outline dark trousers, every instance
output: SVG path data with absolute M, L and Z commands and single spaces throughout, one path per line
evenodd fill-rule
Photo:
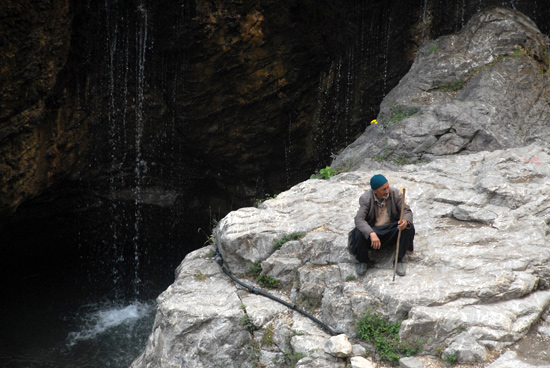
M 399 232 L 396 221 L 387 225 L 375 227 L 372 228 L 379 238 L 381 242 L 381 248 L 391 247 L 395 249 Z M 350 235 L 355 243 L 355 256 L 358 261 L 365 263 L 370 263 L 368 252 L 372 250 L 370 237 L 366 238 L 363 235 L 356 227 Z M 414 247 L 413 242 L 415 234 L 414 224 L 410 224 L 410 226 L 401 231 L 399 251 L 398 258 L 398 262 L 402 262 L 403 258 L 407 251 L 413 251 Z

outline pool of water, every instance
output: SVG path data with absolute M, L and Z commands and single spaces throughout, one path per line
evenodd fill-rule
M 171 223 L 157 211 L 147 215 L 147 221 L 142 221 L 137 240 L 133 218 L 129 216 L 110 217 L 111 206 L 77 214 L 38 208 L 34 206 L 27 209 L 9 223 L 0 222 L 0 368 L 27 368 L 48 367 L 65 368 L 104 367 L 125 368 L 144 351 L 147 339 L 151 332 L 156 310 L 155 300 L 174 280 L 174 270 L 188 252 L 204 242 L 203 235 L 197 233 L 197 223 L 188 223 L 175 215 Z M 131 214 L 133 209 L 125 209 L 124 213 Z
M 85 279 L 79 278 L 76 273 L 33 273 L 15 283 L 11 279 L 11 284 L 4 289 L 2 301 L 0 305 L 0 366 L 7 368 L 43 368 L 127 367 L 143 350 L 153 324 L 156 306 L 154 297 L 122 297 L 115 290 L 99 293 Z

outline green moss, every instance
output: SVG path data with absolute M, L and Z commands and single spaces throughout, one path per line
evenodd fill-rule
M 380 124 L 385 127 L 405 119 L 414 115 L 418 113 L 419 111 L 417 107 L 406 106 L 399 104 L 395 104 L 391 106 L 388 117 L 387 114 L 383 113 L 379 115 Z
M 455 92 L 463 88 L 464 86 L 464 81 L 460 80 L 457 81 L 444 83 L 436 87 L 435 89 L 440 91 L 451 92 Z

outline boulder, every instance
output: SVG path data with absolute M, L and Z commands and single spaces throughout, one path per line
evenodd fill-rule
M 377 122 L 368 127 L 360 138 L 346 148 L 334 161 L 332 165 L 338 167 L 372 165 L 371 159 L 376 162 L 397 163 L 432 160 L 436 157 L 521 146 L 536 142 L 546 145 L 550 137 L 550 126 L 546 123 L 550 118 L 548 106 L 550 100 L 545 74 L 548 68 L 548 61 L 544 51 L 549 41 L 531 20 L 520 13 L 509 9 L 496 8 L 476 14 L 460 32 L 427 42 L 422 45 L 410 70 L 395 88 L 383 100 Z
M 348 339 L 348 337 L 344 334 L 334 336 L 329 339 L 325 346 L 325 352 L 329 353 L 329 354 L 334 356 L 343 358 L 349 356 L 352 352 L 352 346 Z

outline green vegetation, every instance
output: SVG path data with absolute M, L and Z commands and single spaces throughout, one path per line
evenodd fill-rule
M 435 89 L 440 91 L 449 92 L 455 92 L 463 88 L 464 86 L 464 81 L 460 80 L 457 81 L 444 83 L 436 87 Z
M 240 324 L 242 326 L 251 333 L 255 331 L 257 329 L 254 325 L 251 318 L 246 312 L 246 310 L 245 309 L 243 316 L 241 317 Z
M 290 241 L 297 240 L 301 239 L 304 235 L 304 234 L 297 232 L 295 232 L 288 235 L 282 236 L 284 237 L 280 239 L 276 239 L 272 242 L 274 242 L 273 250 L 277 250 L 281 248 L 283 244 Z
M 432 54 L 438 50 L 439 49 L 439 45 L 435 44 L 436 45 L 432 45 L 428 50 L 426 54 L 427 56 Z
M 456 364 L 458 361 L 458 359 L 456 355 L 455 354 L 451 354 L 442 358 L 447 364 L 452 365 Z
M 270 195 L 266 193 L 264 199 L 256 199 L 255 202 L 255 206 L 257 207 L 267 200 L 273 199 L 277 198 L 277 194 L 271 195 Z
M 285 368 L 295 368 L 298 361 L 307 355 L 297 353 L 289 350 L 288 349 L 283 352 L 283 360 L 279 357 L 273 359 L 273 363 L 278 367 Z
M 265 275 L 259 275 L 256 280 L 260 286 L 266 288 L 271 289 L 275 289 L 280 287 L 280 281 L 272 277 Z
M 550 73 L 550 51 L 548 47 L 546 47 L 543 51 L 542 55 L 542 59 L 543 59 L 540 63 L 540 74 L 545 75 L 549 75 Z
M 272 323 L 266 328 L 261 340 L 261 346 L 269 346 L 273 345 L 273 344 L 274 324 Z
M 389 361 L 392 364 L 397 364 L 402 356 L 412 356 L 418 354 L 422 349 L 421 341 L 410 344 L 405 344 L 399 341 L 399 330 L 402 322 L 391 323 L 385 319 L 372 308 L 368 308 L 363 317 L 358 320 L 357 327 L 357 332 L 360 338 L 373 344 L 377 352 L 383 360 Z
M 322 179 L 327 180 L 336 175 L 342 173 L 349 171 L 353 166 L 353 162 L 349 161 L 344 167 L 331 168 L 330 166 L 326 166 L 324 169 L 320 169 L 319 171 L 314 174 L 310 175 L 310 179 Z M 337 157 L 337 154 L 330 154 L 333 159 Z
M 324 169 L 320 169 L 318 173 L 314 174 L 312 174 L 310 178 L 313 179 L 323 179 L 327 180 L 338 173 L 337 169 L 332 170 L 330 166 L 326 166 Z
M 256 262 L 249 265 L 249 269 L 247 275 L 250 276 L 255 277 L 259 276 L 262 270 L 261 262 Z
M 245 351 L 247 354 L 249 362 L 252 363 L 252 367 L 262 367 L 261 362 L 260 364 L 261 352 L 261 348 L 257 341 L 253 340 L 252 340 L 250 344 L 245 347 Z
M 383 126 L 387 126 L 405 119 L 418 113 L 418 107 L 411 107 L 399 104 L 395 104 L 390 108 L 389 115 L 389 119 L 385 113 L 381 113 L 380 116 L 381 123 Z
M 306 355 L 299 353 L 293 352 L 285 349 L 284 354 L 285 360 L 284 365 L 285 367 L 294 368 L 299 360 L 306 356 Z
M 204 274 L 200 271 L 197 271 L 197 273 L 195 273 L 194 277 L 196 281 L 200 281 L 203 282 L 207 278 L 210 276 L 206 274 Z
M 203 228 L 199 228 L 197 231 L 197 232 L 201 232 L 205 235 L 207 239 L 204 243 L 204 245 L 214 245 L 216 244 L 216 240 L 214 235 L 212 234 L 209 235 L 205 233 L 202 229 Z
M 357 280 L 356 276 L 350 275 L 351 276 L 347 276 L 345 279 L 345 281 L 353 281 Z

